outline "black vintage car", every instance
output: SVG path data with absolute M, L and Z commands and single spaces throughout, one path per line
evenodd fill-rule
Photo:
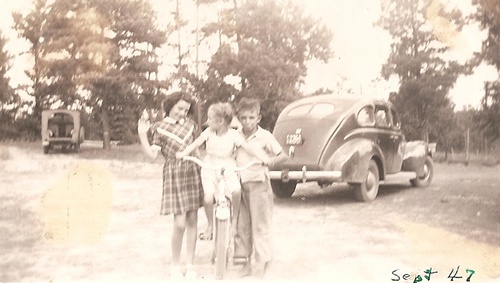
M 410 174 L 398 174 L 409 179 L 414 186 L 429 186 L 433 177 L 433 165 L 432 154 L 427 143 L 423 141 L 415 141 L 407 142 L 402 132 L 396 111 L 391 103 L 361 96 L 321 95 L 301 99 L 290 104 L 279 115 L 273 133 L 276 138 L 284 147 L 290 157 L 288 161 L 271 169 L 270 175 L 274 194 L 279 197 L 289 197 L 294 193 L 297 182 L 317 181 L 321 185 L 327 185 L 336 182 L 347 182 L 354 190 L 356 199 L 367 202 L 376 199 L 380 182 L 403 171 Z
M 72 110 L 58 109 L 60 110 L 44 110 L 42 113 L 42 120 L 41 131 L 43 151 L 46 155 L 52 149 L 57 146 L 63 149 L 71 149 L 77 152 L 80 148 L 80 144 L 84 142 L 84 129 L 81 125 L 80 116 L 80 111 Z

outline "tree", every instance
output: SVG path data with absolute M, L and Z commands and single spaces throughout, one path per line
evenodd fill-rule
M 166 33 L 167 37 L 166 46 L 170 48 L 172 54 L 176 54 L 175 63 L 168 64 L 175 70 L 169 74 L 167 80 L 173 85 L 180 87 L 182 91 L 186 91 L 190 88 L 189 84 L 190 80 L 189 78 L 194 76 L 192 70 L 189 69 L 189 61 L 191 53 L 189 41 L 191 35 L 188 27 L 187 27 L 190 21 L 185 19 L 182 13 L 182 9 L 184 5 L 189 5 L 189 2 L 176 0 L 166 0 L 167 5 L 166 6 L 173 10 L 168 10 L 171 17 L 171 22 L 169 22 Z M 195 20 L 198 25 L 198 10 L 200 2 L 198 0 L 196 4 L 197 11 Z M 196 56 L 198 56 L 198 42 L 198 38 L 196 38 Z M 196 30 L 196 35 L 198 35 L 198 30 Z M 197 64 L 195 69 L 199 68 Z M 188 19 L 192 16 L 189 14 Z M 196 64 L 199 62 L 196 59 Z
M 120 139 L 126 142 L 132 142 L 132 136 L 130 132 L 131 126 L 135 127 L 136 118 L 142 107 L 141 102 L 149 106 L 159 99 L 154 98 L 160 93 L 160 89 L 166 87 L 166 83 L 158 81 L 157 76 L 159 64 L 155 51 L 165 42 L 165 33 L 156 28 L 154 12 L 148 1 L 115 0 L 110 3 L 97 2 L 97 9 L 109 22 L 109 31 L 116 36 L 110 38 L 109 42 L 117 52 L 110 57 L 110 62 L 105 64 L 109 68 L 92 80 L 93 98 L 101 103 L 99 107 L 101 111 L 104 137 L 108 134 L 112 134 L 111 127 L 119 129 Z M 113 118 L 118 116 L 129 121 L 120 120 L 120 123 L 112 123 Z M 136 115 L 125 115 L 121 113 L 136 113 Z
M 32 86 L 21 86 L 20 89 L 25 91 L 27 95 L 34 97 L 34 104 L 32 108 L 32 125 L 38 125 L 32 129 L 33 131 L 32 135 L 38 134 L 40 129 L 41 121 L 41 113 L 43 109 L 49 108 L 49 95 L 46 82 L 43 79 L 45 70 L 43 58 L 43 33 L 49 8 L 47 4 L 47 0 L 34 0 L 33 7 L 26 15 L 16 12 L 12 14 L 14 22 L 14 28 L 18 33 L 20 37 L 26 39 L 30 45 L 29 53 L 33 59 L 33 67 L 25 72 L 32 82 Z
M 492 143 L 500 138 L 500 123 L 498 122 L 500 118 L 500 81 L 493 82 L 485 82 L 485 94 L 482 100 L 480 112 L 479 110 L 474 117 L 476 124 L 482 131 L 487 138 L 489 143 Z
M 479 60 L 483 61 L 494 66 L 500 74 L 500 56 L 498 56 L 500 49 L 500 2 L 493 0 L 474 0 L 473 3 L 477 8 L 477 13 L 472 17 L 481 24 L 482 29 L 487 31 L 487 36 L 482 45 L 482 49 L 479 55 Z M 492 142 L 500 138 L 500 125 L 498 122 L 500 118 L 500 77 L 497 81 L 489 82 L 485 82 L 485 93 L 481 105 L 481 109 L 474 118 L 476 122 L 488 138 Z
M 487 38 L 483 41 L 481 53 L 479 54 L 481 59 L 494 66 L 498 70 L 500 70 L 500 57 L 498 56 L 500 47 L 500 3 L 495 0 L 473 0 L 472 2 L 478 10 L 472 18 L 479 22 L 483 30 L 487 30 Z
M 17 110 L 20 104 L 20 98 L 14 91 L 10 85 L 10 80 L 8 76 L 7 78 L 7 73 L 11 67 L 10 63 L 11 55 L 5 50 L 5 46 L 7 41 L 0 30 L 0 122 L 0 139 L 8 137 L 12 137 L 16 134 L 12 132 L 16 130 L 10 128 L 14 121 Z
M 31 53 L 35 58 L 35 69 L 33 77 L 35 87 L 35 97 L 40 98 L 40 109 L 48 108 L 57 105 L 66 108 L 76 108 L 91 107 L 101 120 L 104 148 L 110 148 L 111 128 L 120 127 L 115 138 L 121 139 L 128 129 L 135 127 L 135 118 L 127 114 L 127 123 L 118 122 L 113 125 L 114 116 L 124 112 L 129 113 L 139 113 L 142 104 L 151 105 L 155 102 L 155 97 L 164 84 L 158 81 L 157 74 L 159 64 L 155 50 L 165 42 L 165 34 L 155 26 L 155 14 L 149 2 L 145 0 L 77 0 L 71 1 L 57 0 L 51 1 L 49 5 L 43 0 L 36 0 L 38 10 L 31 11 L 28 24 L 23 23 L 21 15 L 17 15 L 17 28 L 21 35 L 32 43 Z
M 306 62 L 314 58 L 326 62 L 331 57 L 332 53 L 329 46 L 332 36 L 327 27 L 314 18 L 304 16 L 302 8 L 289 2 L 284 3 L 276 0 L 263 1 L 259 0 L 245 0 L 240 2 L 233 0 L 233 7 L 222 11 L 218 22 L 206 25 L 203 29 L 205 36 L 216 35 L 220 37 L 220 46 L 211 59 L 207 73 L 208 78 L 205 83 L 211 83 L 211 92 L 204 92 L 205 100 L 227 100 L 233 97 L 237 99 L 243 95 L 258 97 L 263 101 L 263 116 L 267 118 L 262 124 L 267 128 L 271 128 L 284 103 L 293 99 L 298 96 L 298 88 L 307 72 Z M 239 89 L 229 87 L 225 81 L 227 77 L 239 77 Z
M 383 77 L 387 80 L 392 76 L 398 76 L 400 83 L 399 91 L 390 95 L 389 100 L 394 103 L 396 107 L 402 110 L 402 115 L 401 119 L 404 125 L 403 130 L 409 139 L 421 138 L 428 141 L 430 136 L 438 140 L 442 135 L 442 129 L 448 128 L 453 120 L 450 116 L 453 110 L 453 105 L 448 96 L 449 91 L 454 85 L 459 75 L 470 72 L 470 67 L 461 65 L 455 61 L 445 60 L 444 56 L 449 48 L 446 43 L 439 40 L 439 34 L 429 22 L 429 17 L 443 17 L 449 20 L 451 25 L 460 30 L 464 23 L 460 13 L 456 10 L 447 12 L 442 5 L 435 1 L 417 0 L 385 0 L 382 5 L 382 15 L 377 24 L 389 32 L 393 39 L 391 46 L 391 53 L 381 72 Z
M 472 152 L 485 152 L 488 145 L 487 144 L 484 131 L 479 127 L 477 125 L 475 118 L 480 112 L 479 110 L 472 107 L 457 111 L 455 116 L 457 121 L 457 126 L 455 130 L 455 136 L 453 137 L 452 146 L 456 148 L 465 150 L 466 148 L 467 132 L 469 132 L 469 150 Z

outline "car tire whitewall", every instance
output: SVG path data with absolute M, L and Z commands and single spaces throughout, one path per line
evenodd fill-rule
M 417 178 L 409 180 L 414 187 L 428 187 L 431 183 L 433 178 L 434 172 L 434 165 L 433 160 L 431 156 L 427 155 L 425 160 L 424 167 L 424 174 L 421 176 L 417 176 Z
M 366 177 L 362 183 L 354 183 L 350 184 L 354 191 L 355 197 L 358 201 L 365 202 L 369 202 L 373 201 L 376 197 L 378 193 L 379 187 L 379 171 L 377 163 L 372 159 L 369 164 L 367 172 Z

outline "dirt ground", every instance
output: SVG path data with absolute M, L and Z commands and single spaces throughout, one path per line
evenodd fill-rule
M 312 183 L 300 185 L 291 199 L 275 199 L 273 232 L 274 238 L 275 258 L 265 280 L 343 282 L 459 282 L 500 282 L 500 167 L 436 163 L 434 182 L 429 188 L 412 188 L 404 179 L 402 183 L 382 186 L 374 203 L 357 203 L 345 185 L 336 185 L 322 189 Z M 169 280 L 171 216 L 159 216 L 161 189 L 161 163 L 149 163 L 133 158 L 122 160 L 83 159 L 77 154 L 55 153 L 43 156 L 41 150 L 35 151 L 0 144 L 0 282 L 153 282 Z M 210 262 L 212 243 L 208 241 L 198 241 L 196 263 L 201 281 L 214 280 L 214 268 Z M 251 277 L 236 279 L 238 267 L 230 267 L 229 279 L 245 281 L 256 280 Z M 199 210 L 199 229 L 204 230 L 206 222 L 204 212 Z

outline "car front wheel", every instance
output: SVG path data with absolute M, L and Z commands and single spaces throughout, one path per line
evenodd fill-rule
M 279 180 L 271 180 L 271 184 L 273 192 L 278 198 L 290 198 L 293 194 L 295 190 L 296 186 L 296 182 L 292 181 L 287 182 L 283 182 Z
M 350 184 L 354 191 L 355 197 L 358 201 L 365 202 L 369 202 L 373 201 L 376 197 L 378 193 L 379 185 L 379 172 L 377 164 L 374 160 L 371 160 L 368 169 L 366 177 L 364 182 L 360 183 Z
M 428 187 L 430 184 L 433 178 L 434 172 L 434 164 L 432 158 L 433 157 L 427 156 L 426 157 L 424 165 L 424 175 L 410 180 L 411 184 L 415 187 Z

